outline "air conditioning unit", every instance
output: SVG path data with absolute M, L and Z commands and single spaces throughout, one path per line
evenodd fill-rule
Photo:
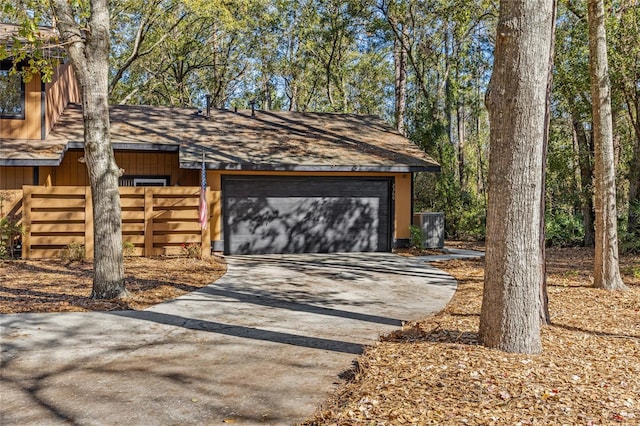
M 423 238 L 423 248 L 443 248 L 444 246 L 445 220 L 443 212 L 422 212 L 420 213 L 415 213 L 413 217 L 413 224 L 421 229 Z

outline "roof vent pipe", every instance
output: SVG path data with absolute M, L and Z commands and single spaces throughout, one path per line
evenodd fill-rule
M 211 103 L 211 95 L 207 94 L 206 97 L 206 117 L 208 118 L 210 117 Z
M 250 101 L 251 109 L 251 117 L 255 117 L 255 109 L 256 101 L 257 100 L 253 99 Z

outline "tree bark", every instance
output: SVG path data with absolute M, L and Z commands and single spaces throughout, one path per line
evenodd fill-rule
M 405 26 L 403 24 L 399 31 L 399 37 L 403 38 L 400 40 L 395 39 L 394 46 L 395 83 L 395 122 L 397 131 L 404 135 L 406 131 L 404 123 L 404 119 L 406 106 L 407 65 L 407 47 L 408 43 Z
M 540 229 L 539 242 L 541 254 L 540 263 L 541 274 L 540 293 L 540 312 L 539 312 L 541 324 L 551 324 L 549 308 L 548 292 L 546 276 L 546 231 L 545 227 L 546 195 L 546 168 L 549 138 L 549 131 L 551 111 L 551 101 L 555 44 L 555 40 L 557 1 L 553 0 L 551 23 L 551 36 L 548 63 L 545 109 L 545 127 L 543 139 L 543 150 L 541 166 L 542 170 L 541 198 L 540 205 Z
M 81 30 L 66 0 L 55 0 L 52 5 L 62 43 L 66 46 L 68 54 L 79 84 L 81 93 L 84 125 L 85 156 L 92 192 L 94 227 L 94 275 L 91 298 L 112 298 L 123 297 L 127 294 L 124 284 L 124 270 L 121 227 L 121 213 L 118 183 L 120 172 L 115 160 L 111 143 L 108 98 L 108 58 L 110 41 L 109 26 L 109 14 L 106 0 L 90 0 L 91 12 L 88 29 Z
M 633 97 L 627 96 L 627 105 L 629 113 L 629 118 L 633 125 L 635 137 L 632 157 L 629 164 L 629 202 L 627 230 L 628 233 L 640 237 L 640 214 L 637 210 L 640 205 L 640 87 Z
M 594 287 L 614 290 L 621 290 L 626 288 L 621 278 L 619 270 L 618 255 L 615 168 L 609 74 L 608 75 L 606 35 L 604 21 L 604 7 L 603 0 L 588 0 L 589 52 L 590 59 L 589 63 L 591 82 L 592 106 L 595 155 L 595 214 L 596 218 L 595 229 L 595 248 Z
M 580 171 L 581 193 L 584 234 L 583 245 L 586 247 L 594 247 L 595 242 L 594 221 L 593 192 L 593 166 L 592 164 L 593 150 L 592 138 L 588 138 L 583 124 L 575 115 L 572 119 L 572 124 L 578 148 L 578 162 Z
M 480 320 L 479 337 L 482 344 L 509 352 L 536 353 L 542 350 L 540 334 L 540 307 L 541 261 L 540 238 L 543 145 L 545 129 L 546 93 L 548 81 L 549 63 L 539 58 L 549 58 L 552 38 L 553 2 L 542 0 L 501 0 L 500 13 L 497 29 L 494 68 L 486 99 L 490 123 L 489 193 L 487 217 L 487 240 L 485 283 Z

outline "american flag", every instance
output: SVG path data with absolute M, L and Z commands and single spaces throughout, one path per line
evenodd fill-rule
M 206 229 L 208 222 L 208 207 L 206 191 L 207 182 L 206 181 L 206 171 L 204 157 L 204 152 L 202 155 L 201 180 L 201 184 L 199 206 L 199 223 L 202 229 Z

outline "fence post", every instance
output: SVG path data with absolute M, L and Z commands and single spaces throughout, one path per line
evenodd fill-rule
M 22 237 L 22 259 L 29 259 L 31 255 L 31 246 L 30 242 L 31 232 L 31 214 L 32 196 L 33 186 L 23 186 L 23 202 L 22 223 L 25 231 Z
M 149 257 L 153 256 L 153 209 L 153 187 L 145 187 L 144 190 L 144 246 L 143 257 Z
M 94 229 L 93 206 L 91 188 L 90 186 L 86 186 L 85 189 L 85 252 L 86 258 L 90 260 L 94 258 Z

